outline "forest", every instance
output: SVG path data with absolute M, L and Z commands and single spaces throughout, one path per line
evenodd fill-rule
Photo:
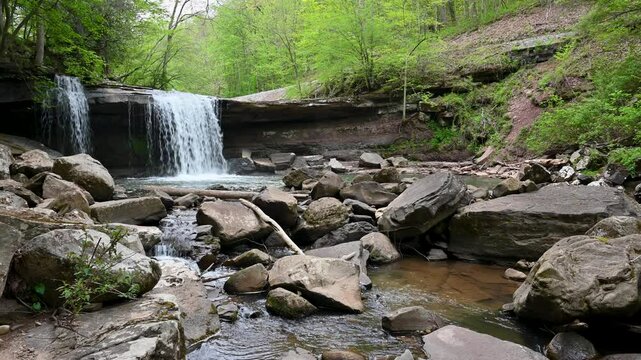
M 474 152 L 488 144 L 500 147 L 511 126 L 506 116 L 509 97 L 528 78 L 536 77 L 538 90 L 546 93 L 545 112 L 525 136 L 528 151 L 543 153 L 570 145 L 591 143 L 606 144 L 613 149 L 623 148 L 620 160 L 629 163 L 640 154 L 641 135 L 637 126 L 639 114 L 639 25 L 641 21 L 641 0 L 595 1 L 565 0 L 348 0 L 218 0 L 1 0 L 0 57 L 22 69 L 38 68 L 77 76 L 90 85 L 109 80 L 125 84 L 227 97 L 232 97 L 285 87 L 288 98 L 352 96 L 376 91 L 399 99 L 402 87 L 407 89 L 409 101 L 431 103 L 451 109 L 455 116 L 454 124 L 444 128 L 432 125 L 436 136 L 428 140 L 412 140 L 399 147 L 446 151 L 461 147 Z M 497 83 L 479 86 L 460 74 L 467 68 L 485 68 L 499 65 L 511 72 L 518 68 L 507 59 L 465 49 L 454 50 L 456 38 L 508 15 L 559 2 L 592 7 L 575 30 L 574 40 L 554 56 L 555 68 L 542 74 L 524 68 Z M 562 80 L 577 77 L 591 82 L 580 95 L 563 93 L 557 86 Z M 433 95 L 431 83 L 453 82 L 451 93 Z M 493 39 L 480 39 L 480 45 Z

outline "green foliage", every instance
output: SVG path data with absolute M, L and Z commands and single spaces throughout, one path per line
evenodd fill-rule
M 641 175 L 639 171 L 641 168 L 641 147 L 634 147 L 630 148 L 624 148 L 616 149 L 609 153 L 608 160 L 611 163 L 619 164 L 627 168 L 632 176 L 637 176 Z
M 30 304 L 28 304 L 32 311 L 39 312 L 43 310 L 46 305 L 44 301 L 44 296 L 46 289 L 45 285 L 42 283 L 38 283 L 33 286 L 31 296 L 31 300 Z
M 121 269 L 113 270 L 123 259 L 122 255 L 117 252 L 116 246 L 127 234 L 123 228 L 118 228 L 110 234 L 110 241 L 106 244 L 91 239 L 87 232 L 82 243 L 82 253 L 68 253 L 68 261 L 72 264 L 74 277 L 70 282 L 65 281 L 58 289 L 64 302 L 64 307 L 73 314 L 77 314 L 97 299 L 106 294 L 114 294 L 122 298 L 133 299 L 139 294 L 139 285 L 134 284 L 130 274 Z

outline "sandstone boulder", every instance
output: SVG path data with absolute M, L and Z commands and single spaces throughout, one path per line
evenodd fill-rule
M 612 216 L 600 221 L 587 231 L 586 235 L 594 237 L 613 238 L 623 237 L 628 235 L 641 234 L 641 218 L 629 216 Z
M 12 193 L 22 198 L 32 207 L 37 205 L 41 203 L 42 199 L 37 195 L 33 192 L 26 188 L 20 183 L 10 179 L 0 180 L 0 191 L 7 191 Z
M 26 200 L 12 192 L 0 190 L 0 205 L 12 207 L 17 208 L 28 208 L 29 206 Z
M 10 149 L 4 145 L 0 145 L 0 179 L 9 179 L 11 175 L 10 166 L 15 160 Z
M 260 291 L 264 290 L 268 284 L 268 278 L 269 274 L 265 267 L 261 264 L 256 264 L 239 271 L 233 274 L 224 284 L 224 290 L 230 294 L 239 294 Z
M 270 265 L 273 261 L 270 255 L 260 250 L 256 249 L 251 249 L 225 262 L 224 266 L 231 266 L 241 268 L 245 268 L 257 264 L 261 264 L 265 266 Z
M 420 306 L 411 306 L 398 309 L 385 314 L 382 319 L 382 328 L 395 335 L 399 334 L 430 333 L 445 325 L 445 320 L 435 313 L 428 310 Z
M 322 198 L 311 202 L 303 214 L 302 221 L 294 231 L 293 236 L 294 240 L 303 244 L 309 244 L 326 234 L 341 227 L 347 223 L 349 218 L 349 209 L 338 200 L 334 198 Z
M 641 213 L 637 205 L 621 191 L 611 188 L 558 185 L 549 185 L 535 192 L 508 196 L 483 202 L 474 203 L 462 209 L 455 215 L 450 223 L 450 241 L 448 250 L 460 257 L 493 260 L 502 259 L 515 261 L 521 259 L 535 260 L 560 239 L 569 236 L 583 234 L 600 220 L 615 215 L 635 216 Z
M 22 238 L 22 234 L 15 228 L 0 222 L 0 296 L 3 294 L 12 259 L 15 253 L 21 245 Z
M 370 261 L 375 264 L 384 264 L 393 262 L 399 260 L 401 256 L 388 237 L 384 234 L 378 232 L 374 232 L 364 236 L 360 239 L 364 248 L 368 250 L 370 254 Z
M 366 152 L 361 155 L 359 159 L 359 166 L 367 168 L 382 168 L 387 165 L 387 161 L 380 156 L 379 154 L 375 153 L 368 153 Z
M 90 207 L 92 217 L 102 223 L 122 223 L 136 225 L 144 225 L 157 223 L 167 215 L 166 208 L 158 197 L 143 197 L 121 200 L 115 200 L 97 203 Z
M 275 153 L 270 155 L 270 159 L 273 164 L 277 170 L 284 170 L 290 167 L 296 158 L 296 154 L 292 153 Z
M 346 260 L 351 262 L 358 266 L 360 271 L 359 280 L 360 284 L 363 288 L 368 289 L 372 287 L 371 279 L 367 275 L 367 263 L 369 256 L 369 252 L 365 249 L 360 241 L 354 241 L 350 242 L 344 243 L 332 246 L 309 250 L 305 252 L 307 255 L 322 258 L 332 258 Z
M 60 196 L 60 194 L 67 192 L 76 193 L 80 194 L 86 201 L 88 205 L 94 204 L 94 200 L 90 193 L 72 182 L 61 179 L 56 176 L 52 174 L 45 177 L 42 183 L 42 199 L 56 198 Z
M 52 171 L 54 162 L 48 154 L 41 150 L 31 150 L 25 152 L 18 156 L 10 167 L 11 174 L 22 173 L 29 177 L 32 177 L 41 172 Z
M 393 167 L 388 167 L 381 170 L 374 174 L 373 179 L 375 182 L 382 183 L 400 183 L 401 179 L 400 175 L 397 169 Z
M 96 201 L 104 201 L 111 200 L 114 192 L 114 180 L 105 167 L 97 160 L 86 154 L 79 154 L 71 156 L 56 158 L 53 165 L 53 172 L 59 175 L 64 179 L 73 182 L 89 192 Z
M 289 188 L 301 189 L 302 185 L 305 180 L 312 179 L 317 179 L 318 175 L 317 171 L 309 168 L 302 168 L 291 171 L 283 177 L 283 181 L 285 185 Z
M 297 207 L 298 203 L 295 197 L 288 193 L 273 187 L 268 187 L 262 191 L 252 200 L 254 204 L 260 208 L 263 212 L 274 220 L 280 225 L 285 228 L 289 228 L 295 226 L 298 221 Z
M 390 234 L 397 237 L 415 236 L 426 232 L 437 224 L 454 214 L 459 207 L 467 205 L 471 199 L 464 184 L 453 174 L 449 172 L 440 172 L 426 177 L 417 181 L 408 187 L 406 191 L 388 205 L 378 220 L 378 225 L 381 232 Z
M 317 308 L 303 297 L 285 289 L 281 288 L 277 288 L 270 291 L 267 296 L 266 307 L 269 312 L 286 318 L 300 318 L 308 316 L 317 311 Z
M 331 158 L 328 164 L 328 165 L 332 172 L 337 173 L 346 173 L 348 170 L 344 165 L 335 158 Z
M 637 316 L 641 311 L 641 289 L 638 285 L 641 281 L 641 264 L 638 260 L 641 255 L 641 235 L 633 235 L 614 239 L 604 239 L 585 236 L 572 236 L 559 241 L 541 256 L 532 269 L 526 280 L 516 291 L 513 296 L 516 315 L 521 317 L 554 323 L 566 323 L 575 319 L 606 318 L 625 318 Z
M 557 333 L 545 349 L 545 355 L 551 360 L 592 360 L 598 358 L 598 354 L 592 343 L 582 336 L 573 332 L 560 332 L 562 333 Z
M 271 288 L 281 287 L 293 292 L 299 292 L 315 306 L 352 312 L 362 312 L 364 308 L 361 298 L 359 279 L 359 266 L 345 260 L 328 258 L 320 258 L 304 255 L 295 255 L 282 258 L 274 263 L 269 275 L 269 283 Z
M 523 176 L 519 179 L 522 181 L 530 180 L 537 184 L 546 183 L 551 182 L 551 174 L 546 168 L 539 164 L 533 162 L 524 164 L 521 170 Z
M 386 206 L 398 197 L 396 194 L 386 191 L 379 183 L 372 181 L 365 181 L 356 183 L 344 188 L 340 192 L 340 196 L 344 199 L 355 199 L 375 207 L 381 207 Z
M 311 194 L 312 199 L 316 200 L 325 197 L 338 197 L 340 191 L 345 185 L 345 183 L 340 176 L 334 173 L 335 172 L 328 171 L 321 177 L 313 188 Z
M 222 247 L 230 247 L 248 240 L 261 240 L 271 233 L 271 227 L 258 218 L 254 212 L 249 208 L 241 203 L 218 200 L 213 202 L 204 202 L 201 206 L 197 213 L 197 221 L 199 225 L 211 225 L 212 229 L 213 235 L 220 238 Z
M 366 215 L 371 217 L 375 217 L 376 209 L 365 203 L 354 199 L 346 199 L 342 202 L 351 208 L 353 213 L 357 215 Z

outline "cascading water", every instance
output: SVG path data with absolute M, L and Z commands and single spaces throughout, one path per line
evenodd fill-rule
M 220 174 L 226 172 L 226 162 L 223 156 L 222 132 L 219 124 L 218 101 L 213 98 L 200 95 L 178 92 L 153 91 L 149 114 L 146 123 L 150 157 L 158 161 L 157 165 L 167 174 L 175 175 Z
M 89 107 L 83 86 L 78 78 L 59 75 L 55 75 L 56 88 L 52 89 L 43 104 L 44 111 L 42 119 L 42 133 L 43 141 L 49 145 L 58 149 L 64 153 L 91 153 L 91 129 L 89 117 Z

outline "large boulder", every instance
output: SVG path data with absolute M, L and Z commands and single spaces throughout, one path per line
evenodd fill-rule
M 343 199 L 354 199 L 375 207 L 381 207 L 386 206 L 396 199 L 397 195 L 388 191 L 379 183 L 372 181 L 364 181 L 353 184 L 344 188 L 340 191 L 340 194 Z
M 641 254 L 641 235 L 633 235 L 614 239 L 606 239 L 587 236 L 573 236 L 559 241 L 541 256 L 532 269 L 526 280 L 514 293 L 514 309 L 517 316 L 555 323 L 565 323 L 577 319 L 604 318 L 626 318 L 639 315 L 641 308 L 641 262 L 637 261 Z
M 535 192 L 508 196 L 488 201 L 475 203 L 462 209 L 455 215 L 450 223 L 450 242 L 447 250 L 461 257 L 475 259 L 502 260 L 537 259 L 559 239 L 569 236 L 583 234 L 599 221 L 610 216 L 621 215 L 636 215 L 641 213 L 637 204 L 621 191 L 607 187 L 596 187 L 557 185 L 549 185 Z
M 345 185 L 345 183 L 340 176 L 334 173 L 335 172 L 328 171 L 321 177 L 313 188 L 311 194 L 312 199 L 316 200 L 325 197 L 338 197 L 340 191 Z
M 271 228 L 267 224 L 257 217 L 255 213 L 249 208 L 241 203 L 218 200 L 211 202 L 204 202 L 198 211 L 196 216 L 198 225 L 211 225 L 213 235 L 219 238 L 223 247 L 231 247 L 247 240 L 261 240 L 270 234 Z
M 6 179 L 10 178 L 11 174 L 10 167 L 15 160 L 12 155 L 11 151 L 8 147 L 4 145 L 0 145 L 0 179 Z
M 256 249 L 251 249 L 231 259 L 227 260 L 224 264 L 226 266 L 231 266 L 239 268 L 245 268 L 257 264 L 261 264 L 265 266 L 269 266 L 273 261 L 270 255 L 260 250 Z
M 0 222 L 0 296 L 3 294 L 8 274 L 9 274 L 10 267 L 13 256 L 20 246 L 22 238 L 22 234 L 15 228 Z
M 286 256 L 276 261 L 269 273 L 269 283 L 271 288 L 281 287 L 293 292 L 299 292 L 315 306 L 352 312 L 362 312 L 364 308 L 361 296 L 359 281 L 359 267 L 355 264 L 346 260 L 329 258 L 320 258 L 304 255 Z
M 54 162 L 50 156 L 45 152 L 41 150 L 32 150 L 25 152 L 18 156 L 10 167 L 10 171 L 12 174 L 21 173 L 29 177 L 32 177 L 41 172 L 50 171 L 53 169 Z
M 430 333 L 445 325 L 445 320 L 435 313 L 428 310 L 421 306 L 411 306 L 394 310 L 386 314 L 382 318 L 382 328 L 393 334 Z
M 308 244 L 313 242 L 328 233 L 339 228 L 347 223 L 349 219 L 349 208 L 341 203 L 340 201 L 334 198 L 321 198 L 310 203 L 310 204 L 303 214 L 302 221 L 295 230 L 293 234 L 293 239 L 302 244 Z
M 481 360 L 548 360 L 545 356 L 526 347 L 521 345 L 499 339 L 492 336 L 480 333 L 454 325 L 448 325 L 437 330 L 427 335 L 423 336 L 423 349 L 429 360 L 468 360 L 472 359 Z
M 0 205 L 18 208 L 27 208 L 30 206 L 26 200 L 12 192 L 0 190 Z
M 546 168 L 539 164 L 533 162 L 524 164 L 521 169 L 522 175 L 519 180 L 523 181 L 530 180 L 536 184 L 546 183 L 551 182 L 551 174 Z
M 380 231 L 396 238 L 423 234 L 433 227 L 453 214 L 459 207 L 467 205 L 470 201 L 470 196 L 461 180 L 449 172 L 440 172 L 423 178 L 408 187 L 406 191 L 392 202 L 388 206 L 379 219 L 378 224 Z
M 254 204 L 260 208 L 263 212 L 274 220 L 280 225 L 285 228 L 289 228 L 295 226 L 298 221 L 298 215 L 297 211 L 298 203 L 295 197 L 290 194 L 273 187 L 268 187 L 262 191 L 252 200 Z
M 394 246 L 389 238 L 384 234 L 377 232 L 373 232 L 362 237 L 360 240 L 364 248 L 368 250 L 370 254 L 370 261 L 375 264 L 384 264 L 393 262 L 399 260 L 401 256 Z
M 13 193 L 18 196 L 24 199 L 32 207 L 37 205 L 41 203 L 42 199 L 37 195 L 33 192 L 26 188 L 20 183 L 16 181 L 9 179 L 4 180 L 0 180 L 0 191 L 7 191 Z
M 292 319 L 305 317 L 317 311 L 317 308 L 303 297 L 285 289 L 281 288 L 277 288 L 272 290 L 268 293 L 265 305 L 269 312 L 286 318 L 292 318 Z
M 367 234 L 377 231 L 377 228 L 368 222 L 360 221 L 349 223 L 321 237 L 313 243 L 312 248 L 319 248 L 337 245 L 343 243 L 357 241 Z
M 104 201 L 111 200 L 114 192 L 114 180 L 105 167 L 97 160 L 86 154 L 79 154 L 71 156 L 56 158 L 53 165 L 53 172 L 59 175 L 64 179 L 75 183 L 89 192 L 96 201 Z
M 319 248 L 306 251 L 306 255 L 322 258 L 333 258 L 347 260 L 357 265 L 360 271 L 359 280 L 361 286 L 367 289 L 371 288 L 372 284 L 371 280 L 367 275 L 367 263 L 369 256 L 369 252 L 365 249 L 360 241 L 351 241 L 353 242 L 344 243 L 328 247 Z
M 59 289 L 63 281 L 71 282 L 74 278 L 74 261 L 68 256 L 72 253 L 89 257 L 95 248 L 103 250 L 110 246 L 111 240 L 109 236 L 104 233 L 93 230 L 60 229 L 43 234 L 32 239 L 23 246 L 19 255 L 14 258 L 14 269 L 17 275 L 30 286 L 40 283 L 45 285 L 44 299 L 51 305 L 61 304 Z M 123 274 L 131 278 L 133 284 L 138 286 L 138 295 L 144 294 L 152 289 L 160 279 L 161 271 L 157 262 L 143 255 L 134 252 L 122 245 L 115 243 L 115 250 L 119 259 L 104 254 L 103 259 L 111 261 L 115 264 L 106 270 L 116 275 Z M 108 293 L 92 301 L 108 301 L 118 299 L 117 295 L 113 293 Z M 128 292 L 128 284 L 121 284 L 118 290 L 122 292 Z
M 224 285 L 224 290 L 230 294 L 239 294 L 260 291 L 264 290 L 267 286 L 269 273 L 263 265 L 259 263 L 238 271 L 228 278 Z
M 613 238 L 623 237 L 628 235 L 641 234 L 641 218 L 629 216 L 612 216 L 600 221 L 587 231 L 585 235 L 594 237 Z
M 158 197 L 143 197 L 121 200 L 116 200 L 96 203 L 90 207 L 92 217 L 102 223 L 121 223 L 139 225 L 153 224 L 157 223 L 167 215 L 166 208 Z
M 359 166 L 367 168 L 382 168 L 387 166 L 387 161 L 380 156 L 379 154 L 375 153 L 368 153 L 366 152 L 361 155 L 359 159 Z
M 46 176 L 42 184 L 42 198 L 45 199 L 56 198 L 60 196 L 60 194 L 67 192 L 75 193 L 79 193 L 86 201 L 88 205 L 92 205 L 94 202 L 94 200 L 90 193 L 72 182 L 64 180 L 59 178 L 55 175 L 51 174 L 51 175 Z

